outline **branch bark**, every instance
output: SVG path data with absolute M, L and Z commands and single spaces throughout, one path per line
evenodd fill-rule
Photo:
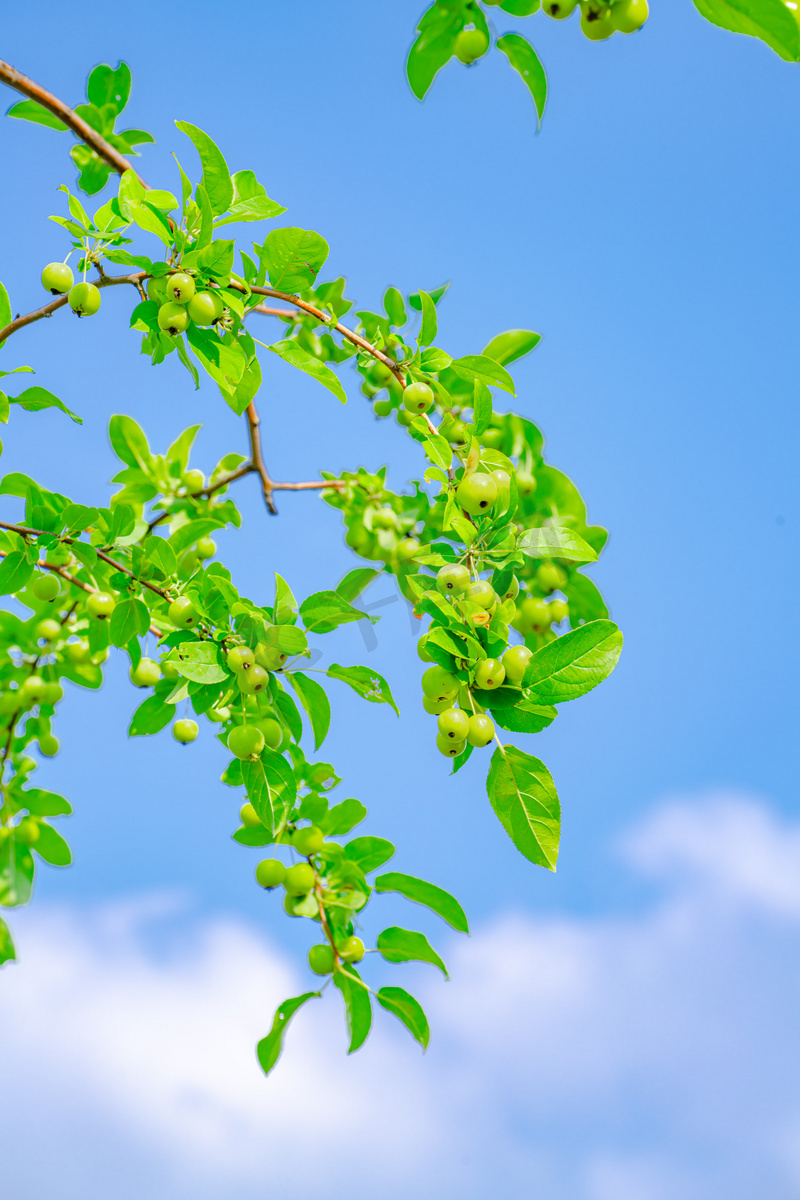
M 97 556 L 118 571 L 125 574 L 138 583 L 168 601 L 172 599 L 168 592 L 145 580 L 140 578 L 131 570 L 115 560 L 102 550 L 94 547 Z M 0 521 L 0 528 L 16 533 L 25 539 L 43 536 L 49 536 L 47 532 Z M 61 541 L 69 545 L 78 540 L 70 537 L 61 537 Z
M 49 318 L 54 312 L 68 304 L 68 295 L 64 294 L 38 309 L 24 315 L 19 315 L 5 327 L 0 330 L 0 346 L 10 336 L 18 330 L 44 318 Z M 110 276 L 103 274 L 93 282 L 98 289 L 121 284 L 131 284 L 139 288 L 142 281 L 147 275 L 143 272 L 137 272 L 129 275 L 117 276 Z

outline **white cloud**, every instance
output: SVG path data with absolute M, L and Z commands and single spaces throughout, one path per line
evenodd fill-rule
M 627 864 L 658 883 L 659 897 L 636 917 L 503 917 L 449 947 L 450 985 L 413 977 L 433 1023 L 434 1038 L 426 1059 L 384 1013 L 361 1053 L 345 1058 L 337 996 L 309 1002 L 290 1030 L 286 1055 L 268 1082 L 253 1064 L 253 1047 L 278 1001 L 308 987 L 303 975 L 264 939 L 234 920 L 206 922 L 179 952 L 149 949 L 145 921 L 169 915 L 170 898 L 147 898 L 95 911 L 31 911 L 17 920 L 25 961 L 0 973 L 0 1027 L 9 1035 L 0 1074 L 7 1194 L 15 1200 L 105 1200 L 276 1197 L 288 1186 L 325 1191 L 336 1198 L 474 1200 L 508 1191 L 549 1200 L 788 1200 L 800 1191 L 799 1005 L 800 831 L 754 800 L 719 796 L 664 804 L 622 843 Z

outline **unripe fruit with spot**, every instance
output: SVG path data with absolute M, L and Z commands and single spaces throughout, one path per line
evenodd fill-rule
M 462 478 L 457 488 L 456 499 L 461 508 L 471 515 L 480 515 L 490 511 L 497 499 L 498 491 L 496 482 L 490 475 L 477 471 Z
M 43 756 L 50 757 L 54 756 L 59 752 L 60 746 L 59 740 L 51 734 L 40 735 L 38 740 L 40 751 Z
M 217 547 L 215 541 L 210 537 L 206 536 L 198 540 L 196 552 L 199 559 L 204 560 L 211 558 L 216 554 Z
M 220 298 L 211 292 L 200 292 L 192 296 L 187 305 L 187 311 L 191 320 L 198 326 L 209 326 L 220 320 L 223 314 L 224 306 Z
M 456 57 L 465 65 L 470 65 L 485 54 L 489 45 L 489 39 L 483 30 L 477 29 L 463 30 L 457 36 L 454 49 Z
M 439 715 L 447 709 L 452 707 L 453 695 L 448 695 L 440 699 L 434 699 L 428 696 L 423 696 L 423 707 L 426 712 L 432 715 Z
M 437 748 L 445 757 L 454 758 L 461 754 L 465 748 L 465 741 L 456 741 L 437 733 L 436 744 Z
M 282 668 L 287 658 L 287 654 L 277 646 L 258 646 L 256 653 L 256 661 L 263 669 L 275 671 Z
M 521 632 L 541 632 L 549 628 L 550 620 L 550 611 L 548 606 L 543 600 L 527 597 L 521 604 L 515 626 Z
M 69 303 L 71 308 L 79 317 L 95 315 L 101 306 L 101 296 L 97 287 L 89 283 L 82 282 L 73 286 L 69 292 Z
M 190 598 L 186 596 L 181 596 L 171 603 L 168 610 L 168 617 L 171 623 L 178 628 L 190 628 L 198 623 L 199 616 Z
M 482 608 L 486 610 L 490 609 L 497 601 L 497 597 L 491 584 L 487 581 L 478 581 L 470 585 L 467 594 L 468 599 Z
M 308 953 L 308 961 L 310 969 L 317 975 L 327 975 L 333 972 L 335 964 L 335 959 L 333 949 L 329 944 L 319 944 L 311 947 Z
M 461 564 L 449 564 L 441 567 L 437 574 L 436 586 L 440 593 L 459 596 L 465 594 L 470 584 L 470 573 L 467 567 Z
M 253 758 L 261 754 L 265 745 L 264 735 L 257 727 L 249 725 L 242 725 L 233 727 L 228 736 L 228 748 L 238 759 L 245 760 Z
M 186 306 L 195 295 L 196 289 L 195 282 L 192 276 L 185 272 L 178 272 L 167 278 L 166 291 L 170 301 Z
M 262 823 L 256 811 L 251 803 L 245 801 L 240 810 L 240 819 L 244 827 L 249 828 L 263 828 Z
M 69 292 L 74 283 L 74 274 L 67 263 L 53 262 L 44 267 L 41 276 L 41 281 L 44 288 L 56 296 Z
M 278 750 L 283 742 L 284 734 L 283 728 L 277 720 L 268 717 L 258 722 L 258 727 L 262 732 L 266 746 L 272 750 Z
M 433 407 L 435 398 L 432 390 L 429 385 L 423 382 L 414 382 L 407 386 L 403 394 L 403 406 L 409 413 L 418 414 L 427 413 Z
M 293 896 L 307 895 L 314 886 L 314 873 L 312 867 L 306 863 L 300 863 L 292 866 L 286 870 L 283 882 L 287 893 Z
M 552 623 L 559 624 L 567 618 L 569 614 L 569 607 L 566 602 L 559 600 L 555 600 L 550 602 L 549 606 L 551 619 Z
M 491 719 L 484 715 L 475 715 L 469 718 L 469 729 L 467 737 L 468 743 L 474 747 L 479 748 L 486 746 L 493 740 L 495 733 L 495 728 Z
M 393 373 L 389 367 L 384 363 L 380 361 L 375 361 L 371 366 L 368 372 L 368 376 L 370 383 L 379 388 L 383 387 L 391 381 L 393 377 Z
M 157 317 L 159 328 L 171 336 L 177 336 L 188 328 L 190 320 L 188 312 L 184 306 L 176 302 L 170 301 L 160 307 Z
M 366 951 L 363 943 L 359 937 L 351 936 L 338 945 L 337 948 L 340 958 L 347 963 L 356 963 L 362 960 Z
M 240 691 L 247 695 L 254 695 L 259 693 L 265 688 L 269 681 L 269 673 L 263 668 L 257 664 L 240 673 L 237 677 L 237 681 Z
M 440 714 L 438 720 L 438 731 L 441 736 L 451 741 L 462 742 L 466 739 L 469 729 L 469 715 L 461 709 L 451 707 Z
M 292 837 L 292 844 L 299 855 L 308 856 L 318 853 L 324 845 L 324 835 L 318 827 L 313 826 L 297 829 Z
M 504 602 L 511 600 L 516 600 L 519 593 L 519 587 L 520 587 L 518 579 L 514 576 L 506 589 L 501 596 L 501 600 Z
M 422 678 L 422 688 L 425 695 L 434 700 L 440 701 L 456 694 L 460 685 L 457 678 L 437 664 L 424 671 Z
M 195 740 L 199 732 L 197 723 L 193 720 L 189 719 L 178 719 L 173 726 L 173 735 L 178 742 L 182 744 L 187 744 Z
M 555 19 L 561 20 L 569 17 L 574 11 L 577 6 L 578 0 L 545 0 L 542 6 L 544 12 L 549 16 Z
M 581 5 L 581 28 L 587 39 L 596 41 L 608 39 L 615 31 L 611 18 L 611 11 L 607 8 L 598 8 L 591 4 Z
M 526 471 L 517 470 L 516 476 L 518 493 L 521 498 L 528 498 L 533 495 L 536 490 L 537 485 L 535 476 Z
M 153 660 L 149 658 L 142 658 L 136 666 L 131 668 L 129 673 L 131 681 L 138 687 L 153 687 L 161 678 L 161 671 L 159 665 Z
M 263 887 L 269 889 L 274 888 L 284 882 L 287 872 L 286 868 L 281 860 L 273 858 L 264 860 L 257 865 L 255 873 L 256 881 Z
M 23 683 L 19 690 L 19 694 L 25 702 L 39 702 L 44 695 L 46 687 L 45 681 L 39 675 L 30 675 Z
M 493 690 L 501 686 L 505 679 L 505 668 L 500 660 L 493 658 L 487 658 L 479 662 L 475 670 L 475 683 L 477 687 L 486 690 Z
M 38 623 L 36 629 L 37 638 L 41 638 L 49 642 L 58 638 L 62 632 L 62 628 L 59 622 L 52 618 L 45 618 Z
M 545 593 L 563 589 L 567 582 L 568 578 L 566 571 L 555 562 L 543 562 L 537 567 L 535 575 L 535 583 L 540 590 Z
M 100 620 L 104 620 L 111 616 L 116 606 L 116 602 L 113 596 L 109 594 L 100 592 L 92 595 L 88 598 L 86 607 L 90 616 Z
M 618 0 L 611 9 L 611 22 L 615 30 L 627 34 L 638 31 L 648 18 L 649 10 L 647 0 Z
M 56 704 L 62 699 L 64 694 L 63 689 L 58 683 L 47 683 L 42 696 L 42 703 L 52 706 Z
M 53 601 L 60 591 L 60 586 L 58 578 L 53 574 L 39 574 L 34 580 L 31 586 L 34 595 L 38 600 L 49 602 Z
M 408 562 L 414 558 L 420 547 L 418 539 L 410 537 L 399 542 L 396 551 L 398 559 L 402 562 Z
M 183 484 L 188 494 L 196 494 L 202 491 L 206 485 L 205 474 L 200 470 L 195 468 L 186 471 L 183 476 Z
M 532 655 L 532 651 L 523 645 L 517 645 L 509 648 L 503 655 L 501 660 L 506 673 L 506 677 L 509 682 L 515 684 L 521 684 L 528 663 Z
M 249 669 L 255 665 L 255 652 L 247 646 L 234 646 L 227 655 L 226 662 L 229 669 L 236 673 L 239 673 Z
M 428 652 L 425 645 L 426 641 L 426 636 L 424 635 L 417 641 L 417 649 L 418 657 L 424 662 L 430 663 L 434 661 Z

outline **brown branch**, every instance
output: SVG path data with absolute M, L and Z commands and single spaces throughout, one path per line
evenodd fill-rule
M 128 160 L 68 106 L 51 93 L 4 61 L 0 60 L 0 81 L 15 89 L 41 105 L 68 126 L 78 138 L 91 147 L 111 168 L 120 174 L 133 169 L 143 186 L 147 189 L 147 185 Z
M 38 309 L 22 316 L 18 316 L 4 328 L 0 329 L 0 346 L 10 336 L 19 329 L 45 318 L 49 318 L 53 313 L 68 303 L 68 295 L 64 294 Z M 147 272 L 137 272 L 129 275 L 115 276 L 103 275 L 93 282 L 98 289 L 119 284 L 132 284 L 138 288 Z
M 153 584 L 139 577 L 131 570 L 115 560 L 103 551 L 95 547 L 92 547 L 99 558 L 120 572 L 127 575 L 141 585 L 145 587 L 167 600 L 171 600 L 169 593 Z M 26 539 L 31 537 L 50 536 L 46 532 L 0 521 L 0 527 L 15 533 Z M 70 545 L 80 540 L 62 536 L 60 540 L 66 544 Z
M 277 515 L 277 510 L 272 499 L 273 485 L 263 458 L 260 433 L 260 418 L 253 402 L 248 405 L 246 412 L 251 449 L 250 470 L 258 474 L 261 481 L 263 494 L 266 506 L 271 515 Z

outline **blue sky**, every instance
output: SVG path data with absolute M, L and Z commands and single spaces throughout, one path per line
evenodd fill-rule
M 622 860 L 615 847 L 639 829 L 664 848 L 676 834 L 664 822 L 681 796 L 685 841 L 713 848 L 734 823 L 726 878 L 740 879 L 758 844 L 766 856 L 795 833 L 797 639 L 787 638 L 797 591 L 797 480 L 797 72 L 758 43 L 709 27 L 688 0 L 658 1 L 642 34 L 590 45 L 571 22 L 497 20 L 533 39 L 548 69 L 552 99 L 538 136 L 528 97 L 499 54 L 469 70 L 450 65 L 420 106 L 404 84 L 403 63 L 418 4 L 242 3 L 228 11 L 200 2 L 180 32 L 148 1 L 85 24 L 53 2 L 5 14 L 3 57 L 74 104 L 94 63 L 125 58 L 135 76 L 129 123 L 154 131 L 140 168 L 152 185 L 176 186 L 171 149 L 194 170 L 194 154 L 171 120 L 192 120 L 220 142 L 233 169 L 252 167 L 293 224 L 320 231 L 331 245 L 330 274 L 345 274 L 356 307 L 375 307 L 389 283 L 407 291 L 453 281 L 440 313 L 440 344 L 454 353 L 476 352 L 500 329 L 530 327 L 544 335 L 539 349 L 515 369 L 519 409 L 544 430 L 549 460 L 571 475 L 611 539 L 595 575 L 627 640 L 617 673 L 530 744 L 553 771 L 565 810 L 559 874 L 538 873 L 516 854 L 488 808 L 478 767 L 449 779 L 420 707 L 408 612 L 399 600 L 384 606 L 373 651 L 354 627 L 331 637 L 329 653 L 341 662 L 370 662 L 392 680 L 402 719 L 341 694 L 326 754 L 370 811 L 369 829 L 396 842 L 398 868 L 436 880 L 460 896 L 478 933 L 461 952 L 464 980 L 428 988 L 441 1050 L 407 1066 L 416 1051 L 385 1031 L 350 1062 L 321 1048 L 327 1014 L 298 1029 L 262 1118 L 274 1130 L 273 1100 L 312 1087 L 317 1052 L 323 1084 L 354 1094 L 368 1081 L 388 1110 L 467 1105 L 466 1129 L 485 1119 L 508 1150 L 509 1185 L 540 1168 L 558 1200 L 643 1200 L 761 1194 L 729 1182 L 731 1148 L 782 1197 L 799 1186 L 796 1099 L 776 1082 L 798 1045 L 777 993 L 797 986 L 782 958 L 797 951 L 796 913 L 751 900 L 722 919 L 714 905 L 721 883 L 706 862 L 669 854 L 663 872 Z M 279 981 L 295 986 L 308 935 L 253 888 L 249 855 L 229 841 L 237 798 L 215 782 L 225 758 L 209 737 L 183 752 L 167 737 L 129 742 L 123 733 L 136 700 L 121 662 L 111 667 L 103 698 L 72 694 L 61 718 L 63 751 L 41 774 L 76 805 L 68 830 L 76 866 L 40 872 L 35 911 L 18 919 L 21 960 L 0 982 L 17 1020 L 33 1004 L 40 1023 L 79 1044 L 95 994 L 126 1030 L 123 982 L 141 988 L 153 1025 L 135 1029 L 137 1062 L 162 1061 L 154 1031 L 193 1020 L 192 978 L 203 999 L 196 1030 L 228 1029 L 232 1056 L 256 1035 L 214 988 L 227 960 L 265 1024 Z M 80 428 L 61 415 L 15 413 L 4 440 L 3 470 L 24 469 L 79 501 L 95 502 L 116 468 L 104 434 L 111 412 L 133 414 L 160 450 L 187 424 L 203 421 L 195 462 L 208 470 L 224 450 L 243 449 L 243 431 L 209 384 L 196 393 L 173 362 L 153 371 L 127 329 L 130 297 L 114 292 L 91 323 L 60 318 L 19 333 L 2 366 L 24 362 L 86 420 Z M 347 408 L 278 361 L 263 363 L 267 461 L 282 479 L 387 462 L 396 487 L 420 470 L 414 449 L 352 389 Z M 579 1029 L 609 1030 L 603 1013 L 655 1004 L 662 981 L 637 991 L 638 952 L 649 940 L 672 962 L 658 918 L 671 905 L 696 917 L 698 944 L 675 959 L 670 985 L 697 1046 L 706 1045 L 708 1010 L 744 988 L 755 946 L 767 981 L 748 1005 L 734 1006 L 708 1071 L 688 1054 L 673 1074 L 652 1021 L 631 1022 L 633 1070 L 609 1033 L 608 1068 L 594 1080 L 566 1065 L 553 1115 L 542 1104 Z M 57 186 L 73 179 L 64 137 L 20 122 L 0 123 L 4 176 L 0 270 L 16 312 L 41 303 L 40 265 L 62 255 L 59 228 L 45 219 L 62 208 Z M 244 590 L 267 601 L 276 569 L 302 594 L 334 584 L 352 564 L 336 514 L 310 496 L 284 496 L 279 519 L 267 519 L 252 480 L 237 493 L 246 523 L 219 541 Z M 145 1156 L 165 1197 L 194 1152 L 179 1127 L 170 1155 L 141 1121 L 127 1125 L 110 1054 L 94 1059 L 61 1054 L 56 1095 L 76 1097 L 96 1122 L 76 1120 L 67 1147 L 75 1196 L 106 1195 L 117 1155 Z M 531 988 L 538 960 L 556 970 L 577 937 L 590 956 L 609 952 L 608 975 L 544 1056 L 554 1009 Z M 456 1177 L 435 1181 L 422 1143 L 408 1170 L 418 1195 L 468 1195 Z M 533 1073 L 519 1122 L 488 1080 L 525 1088 L 508 1046 L 513 1035 Z M 674 1108 L 703 1084 L 724 1115 L 678 1130 Z M 481 1023 L 509 997 L 515 1008 L 495 1064 L 480 1046 Z M 778 1093 L 782 1145 L 745 1130 Z M 264 1088 L 246 1056 L 239 1073 L 213 1073 L 203 1087 Z M 49 1082 L 34 1065 L 19 1103 L 31 1118 Z M 435 1129 L 446 1162 L 461 1161 L 453 1114 Z M 131 914 L 117 962 L 107 960 L 109 929 L 121 910 Z M 698 967 L 721 936 L 732 949 L 723 971 Z M 52 983 L 42 948 L 72 956 Z M 526 972 L 508 989 L 516 928 Z M 387 1095 L 382 1069 L 399 1073 L 406 1102 Z M 179 1093 L 190 1056 L 176 1053 L 171 1080 Z M 28 1156 L 22 1119 L 17 1164 L 20 1196 Z M 241 1158 L 240 1145 L 220 1137 L 220 1163 Z M 409 921 L 401 905 L 384 901 L 385 920 Z M 747 804 L 764 837 L 736 820 Z M 369 600 L 393 599 L 390 582 L 376 584 Z M 496 929 L 503 954 L 480 956 Z M 492 1178 L 488 1144 L 475 1178 Z M 377 1160 L 370 1178 L 394 1196 Z M 253 1195 L 246 1170 L 231 1196 Z M 209 1109 L 237 1123 L 235 1104 Z M 608 946 L 597 931 L 611 925 L 620 936 Z M 45 1158 L 37 1188 L 53 1190 Z M 447 945 L 435 922 L 423 928 Z

